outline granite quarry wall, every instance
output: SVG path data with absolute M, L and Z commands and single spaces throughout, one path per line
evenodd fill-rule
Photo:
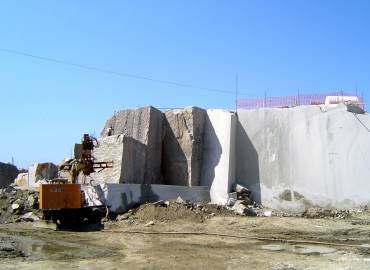
M 113 168 L 92 174 L 92 178 L 99 183 L 132 184 L 161 184 L 193 187 L 206 186 L 211 188 L 210 196 L 212 201 L 225 204 L 228 199 L 228 193 L 235 177 L 234 168 L 235 128 L 236 118 L 234 113 L 224 110 L 206 110 L 195 107 L 190 107 L 178 110 L 169 110 L 163 113 L 151 107 L 146 107 L 133 110 L 124 110 L 117 112 L 109 119 L 105 125 L 93 154 L 98 161 L 113 161 Z
M 347 111 L 345 104 L 333 107 L 321 106 L 306 106 L 284 109 L 238 110 L 238 113 L 222 110 L 206 110 L 195 107 L 191 107 L 179 110 L 170 110 L 163 113 L 151 107 L 120 111 L 107 121 L 94 154 L 99 161 L 114 161 L 114 168 L 105 170 L 94 175 L 100 182 L 111 183 L 154 184 L 164 184 L 194 187 L 199 186 L 207 186 L 210 190 L 210 198 L 213 202 L 222 204 L 226 203 L 233 184 L 238 183 L 250 188 L 256 201 L 272 207 L 300 208 L 307 204 L 323 206 L 348 207 L 368 203 L 370 196 L 370 166 L 366 165 L 370 157 L 370 118 L 368 114 L 357 115 Z
M 247 186 L 252 190 L 255 197 L 265 205 L 273 207 L 301 207 L 306 203 L 323 206 L 331 206 L 343 208 L 369 203 L 370 199 L 370 118 L 368 114 L 357 115 L 347 111 L 347 107 L 342 104 L 334 107 L 322 106 L 304 106 L 286 109 L 274 109 L 242 110 L 238 111 L 237 145 L 236 160 L 236 181 Z

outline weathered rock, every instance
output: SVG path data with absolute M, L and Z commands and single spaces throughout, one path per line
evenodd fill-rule
M 21 205 L 18 203 L 13 203 L 11 206 L 12 212 L 16 212 L 20 209 Z
M 251 193 L 249 189 L 239 184 L 235 184 L 234 188 L 235 192 L 240 193 L 245 193 L 249 194 Z
M 233 199 L 237 200 L 238 195 L 237 192 L 232 192 L 228 194 L 229 198 L 229 199 Z
M 203 109 L 195 107 L 189 107 L 180 110 L 178 109 L 169 110 L 165 112 L 166 122 L 166 133 L 164 138 L 163 153 L 163 166 L 164 180 L 166 184 L 193 186 L 198 186 L 200 183 L 200 177 L 202 162 L 204 129 L 205 125 L 206 111 Z
M 29 205 L 32 209 L 34 207 L 37 202 L 37 201 L 34 195 L 32 195 L 32 194 L 28 196 L 27 201 L 28 207 Z
M 37 187 L 42 181 L 43 180 L 47 180 L 55 178 L 58 176 L 58 168 L 55 164 L 48 162 L 44 163 L 38 163 L 34 164 L 29 168 L 28 179 L 28 185 L 31 187 Z
M 354 113 L 355 114 L 365 114 L 366 112 L 365 110 L 355 104 L 349 104 L 345 105 L 347 106 L 347 111 L 350 112 Z
M 19 217 L 20 220 L 24 221 L 33 222 L 38 221 L 41 219 L 32 212 L 29 212 Z
M 14 183 L 18 186 L 28 186 L 28 173 L 19 173 L 17 177 L 14 181 Z
M 130 214 L 129 213 L 125 213 L 121 215 L 119 215 L 117 216 L 116 221 L 120 221 L 127 220 L 130 216 Z
M 143 226 L 147 227 L 155 225 L 154 221 L 151 221 L 147 223 Z
M 229 193 L 228 196 L 229 196 L 228 198 L 227 205 L 229 206 L 233 206 L 236 202 L 238 198 L 237 193 L 238 192 L 231 192 L 233 193 Z
M 334 209 L 330 209 L 317 207 L 313 207 L 309 208 L 304 212 L 302 214 L 303 217 L 310 218 L 320 218 L 335 217 L 335 211 Z
M 164 133 L 164 128 L 163 121 L 164 117 L 162 112 L 152 107 L 146 107 L 133 110 L 123 110 L 115 113 L 113 117 L 108 120 L 101 134 L 102 139 L 98 140 L 99 145 L 94 151 L 94 155 L 98 161 L 116 161 L 113 165 L 115 168 L 111 171 L 113 179 L 105 178 L 104 181 L 119 183 L 158 184 L 162 183 L 161 168 L 162 144 Z M 109 169 L 102 171 L 109 177 Z M 111 136 L 115 136 L 112 141 L 108 141 Z M 118 149 L 112 150 L 118 146 Z M 119 137 L 114 135 L 122 135 Z
M 235 214 L 246 216 L 257 216 L 257 214 L 253 209 L 246 206 L 243 201 L 237 200 L 234 205 L 231 209 L 232 210 L 236 213 Z
M 245 210 L 247 207 L 240 202 L 242 201 L 236 201 L 232 208 L 230 209 L 233 210 L 236 214 L 240 215 L 244 215 Z
M 0 162 L 0 188 L 4 188 L 6 187 L 14 181 L 19 172 L 17 168 L 13 165 Z
M 180 196 L 176 199 L 176 203 L 182 204 L 187 202 L 185 201 L 184 201 Z

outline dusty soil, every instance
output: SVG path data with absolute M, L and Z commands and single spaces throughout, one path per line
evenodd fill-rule
M 175 201 L 160 201 L 155 203 L 149 203 L 141 205 L 136 208 L 130 210 L 126 213 L 117 217 L 116 220 L 126 220 L 126 224 L 135 224 L 151 222 L 171 222 L 179 220 L 184 220 L 187 222 L 203 222 L 207 219 L 211 218 L 215 216 L 222 217 L 231 216 L 235 216 L 235 213 L 224 206 L 206 204 L 184 203 L 178 203 Z
M 203 219 L 194 216 L 186 217 L 190 213 L 180 209 L 179 215 L 174 218 L 165 213 L 160 215 L 148 207 L 145 211 L 141 210 L 124 220 L 117 222 L 107 222 L 103 231 L 79 232 L 57 231 L 34 227 L 35 223 L 0 224 L 0 269 L 155 269 L 327 269 L 370 269 L 370 215 L 368 211 L 362 211 L 344 219 L 329 218 L 275 217 L 216 216 Z M 147 220 L 154 221 L 148 225 Z

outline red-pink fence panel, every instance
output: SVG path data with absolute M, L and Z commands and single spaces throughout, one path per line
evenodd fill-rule
M 317 94 L 300 94 L 288 96 L 263 97 L 259 98 L 241 98 L 237 100 L 237 109 L 255 109 L 262 108 L 285 107 L 291 107 L 303 105 L 315 105 L 324 104 L 327 96 L 356 96 L 352 94 L 340 91 L 342 92 L 336 92 Z M 357 96 L 359 98 L 360 107 L 364 108 L 364 97 Z

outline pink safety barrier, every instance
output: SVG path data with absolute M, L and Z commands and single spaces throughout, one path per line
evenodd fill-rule
M 317 105 L 324 104 L 327 96 L 357 96 L 359 100 L 360 105 L 364 110 L 364 98 L 360 96 L 344 92 L 337 92 L 314 94 L 300 94 L 288 96 L 283 96 L 267 97 L 269 96 L 258 98 L 241 98 L 237 100 L 237 109 L 250 109 L 267 108 L 271 108 L 282 107 L 280 108 L 293 107 L 303 105 Z

